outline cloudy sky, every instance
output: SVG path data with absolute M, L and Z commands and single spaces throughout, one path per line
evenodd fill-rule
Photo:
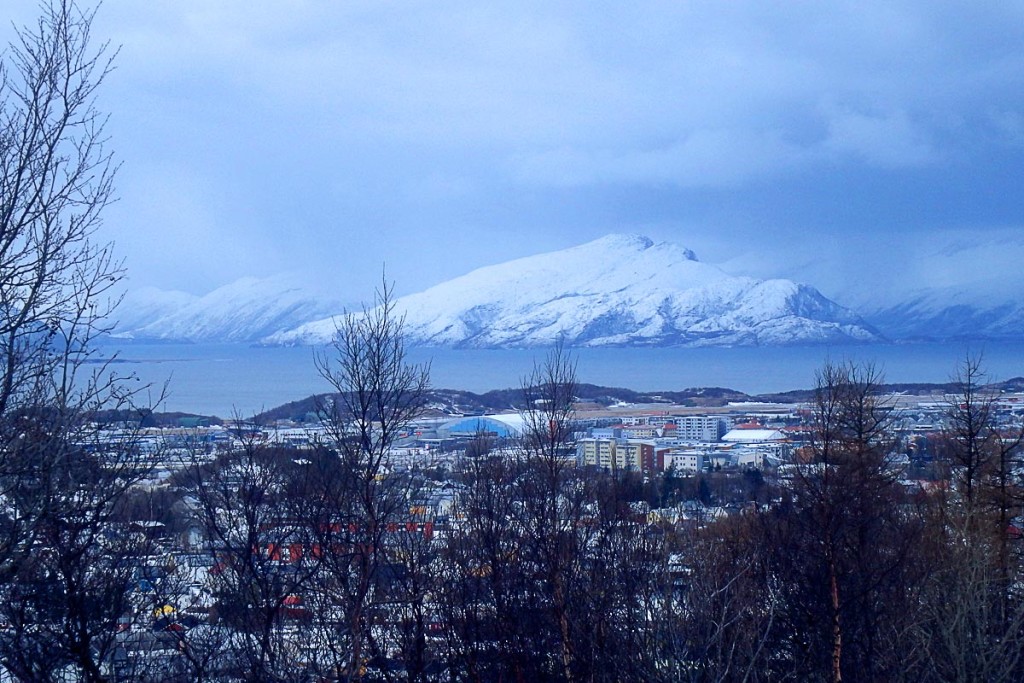
M 351 302 L 368 299 L 384 265 L 401 293 L 416 291 L 484 265 L 577 244 L 613 232 L 640 233 L 692 247 L 702 259 L 750 274 L 803 277 L 835 296 L 865 285 L 864 268 L 872 268 L 872 282 L 890 282 L 921 249 L 940 243 L 947 257 L 963 245 L 994 244 L 980 255 L 1015 262 L 1024 227 L 1024 8 L 1022 2 L 872 1 L 840 2 L 616 2 L 394 2 L 387 0 L 146 0 L 105 0 L 92 30 L 121 50 L 98 104 L 111 114 L 109 131 L 121 162 L 118 204 L 109 211 L 105 231 L 127 260 L 133 284 L 203 293 L 242 276 L 299 271 Z M 33 20 L 35 0 L 14 0 L 5 7 L 16 24 Z

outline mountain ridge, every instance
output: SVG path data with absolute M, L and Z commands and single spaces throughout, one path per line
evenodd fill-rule
M 1013 339 L 1024 333 L 1024 305 L 978 273 L 951 272 L 960 251 L 934 245 L 911 270 L 928 275 L 915 284 L 905 280 L 897 290 L 873 279 L 857 297 L 848 292 L 842 300 L 861 300 L 855 310 L 836 302 L 805 281 L 772 277 L 759 279 L 701 261 L 692 250 L 671 242 L 657 242 L 641 234 L 612 234 L 584 244 L 486 266 L 394 301 L 406 316 L 408 342 L 416 345 L 471 348 L 544 346 L 559 338 L 573 346 L 729 346 Z M 201 296 L 146 287 L 128 293 L 117 314 L 116 337 L 140 341 L 233 342 L 269 344 L 319 344 L 329 341 L 346 309 L 338 298 L 315 290 L 297 274 L 243 278 Z M 1018 253 L 1014 242 L 1000 243 L 1011 257 Z M 994 247 L 985 243 L 971 248 L 990 255 Z M 786 269 L 783 261 L 776 268 L 760 267 L 764 273 Z M 1004 262 L 995 272 L 1006 274 Z
M 201 297 L 183 293 L 139 290 L 126 296 L 121 309 L 126 309 L 115 330 L 115 337 L 140 340 L 206 342 L 254 342 L 312 319 L 328 315 L 340 309 L 342 305 L 332 298 L 311 290 L 294 274 L 280 274 L 264 278 L 245 277 L 218 288 Z
M 929 273 L 925 283 L 863 294 L 855 310 L 827 297 L 811 285 L 780 278 L 759 279 L 699 260 L 692 250 L 671 242 L 656 242 L 640 234 L 615 233 L 581 245 L 477 268 L 437 286 L 394 300 L 406 317 L 410 344 L 472 348 L 544 346 L 559 338 L 574 346 L 731 346 L 1015 339 L 1024 333 L 1024 306 L 1013 300 L 1012 289 L 996 287 L 997 273 L 954 272 L 947 277 L 940 274 L 951 268 L 957 252 L 935 246 L 913 270 Z M 128 293 L 119 309 L 115 337 L 140 341 L 231 342 L 271 344 L 323 344 L 333 337 L 336 321 L 347 310 L 337 297 L 315 290 L 295 273 L 241 279 L 201 296 L 146 287 Z M 1015 243 L 999 243 L 1012 257 Z M 974 248 L 988 254 L 993 247 L 983 244 Z
M 677 346 L 791 344 L 880 341 L 883 337 L 853 312 L 824 297 L 813 287 L 779 279 L 762 280 L 729 275 L 719 268 L 699 261 L 693 251 L 669 242 L 656 242 L 642 235 L 614 234 L 581 245 L 484 267 L 425 290 L 395 300 L 396 311 L 404 315 L 409 342 L 418 345 L 477 348 L 542 346 L 560 339 L 573 346 Z M 270 344 L 325 343 L 334 334 L 335 320 L 328 317 L 264 339 Z

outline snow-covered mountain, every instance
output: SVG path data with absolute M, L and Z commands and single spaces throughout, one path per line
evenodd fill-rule
M 903 275 L 902 281 L 865 300 L 859 308 L 865 316 L 892 338 L 941 340 L 960 339 L 1020 339 L 1024 334 L 1024 302 L 1020 299 L 1024 288 L 1024 235 L 1018 229 L 974 235 L 969 239 L 954 234 L 934 236 L 927 244 L 919 245 L 904 259 L 898 272 Z
M 655 244 L 643 236 L 613 235 L 573 248 L 490 266 L 397 301 L 406 315 L 411 341 L 419 344 L 469 347 L 546 345 L 560 336 L 576 345 L 739 345 L 891 340 L 1020 339 L 1024 334 L 1024 268 L 1024 233 L 1009 230 L 968 236 L 957 232 L 930 234 L 927 239 L 895 236 L 888 248 L 873 247 L 842 245 L 828 253 L 801 253 L 798 244 L 773 254 L 768 244 L 746 260 L 736 258 L 720 267 L 698 261 L 691 251 L 670 243 Z M 325 342 L 335 333 L 335 317 L 345 310 L 337 298 L 312 289 L 297 275 L 280 275 L 266 278 L 245 278 L 203 296 L 146 288 L 130 291 L 117 312 L 119 336 L 141 339 L 258 342 L 286 344 Z M 837 304 L 812 287 L 794 281 L 819 283 L 858 313 Z
M 145 287 L 128 291 L 117 308 L 115 318 L 117 331 L 120 336 L 125 336 L 128 331 L 140 329 L 167 315 L 190 306 L 200 298 L 196 295 L 174 290 L 163 290 L 153 287 Z
M 150 288 L 133 291 L 126 296 L 118 310 L 118 324 L 114 334 L 126 338 L 214 342 L 255 341 L 312 320 L 325 317 L 342 309 L 342 305 L 332 298 L 310 290 L 299 282 L 296 275 L 278 275 L 265 278 L 245 277 L 200 297 L 180 292 L 171 292 Z
M 976 299 L 961 291 L 942 289 L 927 291 L 902 302 L 868 311 L 864 316 L 893 339 L 912 341 L 937 341 L 963 339 L 988 340 L 1020 339 L 1024 334 L 1024 303 L 1004 297 L 986 301 Z
M 406 329 L 411 343 L 458 347 L 517 347 L 549 344 L 561 337 L 570 345 L 605 346 L 636 345 L 761 345 L 878 341 L 882 338 L 856 314 L 822 296 L 815 288 L 785 280 L 759 280 L 729 275 L 715 266 L 699 262 L 691 250 L 669 243 L 655 243 L 643 236 L 611 235 L 580 246 L 482 268 L 419 293 L 397 299 L 395 308 L 406 315 Z M 268 343 L 322 343 L 332 338 L 336 320 L 328 317 L 267 338 Z
M 817 285 L 827 296 L 848 305 L 890 340 L 938 340 L 973 339 L 977 340 L 1020 339 L 1024 334 L 1024 267 L 1024 229 L 990 228 L 979 229 L 960 228 L 928 232 L 894 231 L 885 241 L 863 239 L 857 235 L 833 240 L 824 252 L 817 243 L 773 243 L 757 245 L 757 249 L 735 254 L 721 266 L 729 272 L 764 277 L 784 277 Z

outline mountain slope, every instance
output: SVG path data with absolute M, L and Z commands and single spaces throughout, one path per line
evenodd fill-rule
M 880 340 L 879 336 L 852 312 L 823 297 L 816 289 L 786 280 L 762 280 L 731 276 L 714 266 L 699 262 L 691 251 L 670 243 L 655 244 L 644 236 L 612 235 L 577 247 L 486 267 L 395 302 L 398 310 L 405 314 L 409 341 L 419 344 L 460 347 L 515 347 L 545 345 L 561 337 L 571 345 L 604 346 L 631 345 L 733 345 L 788 344 Z M 334 319 L 323 319 L 268 338 L 270 343 L 323 343 L 335 332 Z
M 770 245 L 735 258 L 722 266 L 747 274 L 760 274 L 811 282 L 855 310 L 887 338 L 899 340 L 1020 339 L 1024 332 L 1024 268 L 1024 230 L 1018 227 L 998 228 L 962 228 L 922 232 L 913 230 L 895 231 L 886 241 L 866 241 L 852 236 L 848 242 L 836 242 L 830 252 L 809 251 L 798 245 Z
M 117 327 L 117 335 L 137 339 L 182 340 L 197 342 L 213 342 L 254 341 L 296 326 L 312 319 L 321 318 L 341 309 L 341 304 L 307 289 L 293 275 L 280 275 L 265 278 L 245 277 L 201 297 L 157 290 L 141 290 L 127 297 L 120 308 L 122 322 Z
M 145 287 L 127 292 L 116 311 L 116 329 L 121 336 L 125 336 L 128 331 L 139 329 L 175 311 L 183 309 L 195 303 L 200 297 L 185 292 L 163 290 L 153 287 Z
M 921 293 L 903 302 L 871 311 L 864 316 L 891 338 L 911 341 L 916 340 L 938 341 L 962 339 L 995 340 L 1002 339 L 1018 339 L 1024 336 L 1024 305 L 1005 296 L 988 300 L 964 295 L 964 293 L 944 290 L 935 290 Z
M 936 235 L 928 244 L 915 249 L 902 268 L 907 274 L 905 286 L 889 288 L 888 296 L 865 302 L 860 309 L 894 338 L 942 340 L 959 339 L 1019 339 L 1024 333 L 1024 305 L 1019 294 L 1024 290 L 1024 270 L 1019 266 L 1024 260 L 1024 234 L 1018 229 L 975 235 L 970 239 L 954 235 Z

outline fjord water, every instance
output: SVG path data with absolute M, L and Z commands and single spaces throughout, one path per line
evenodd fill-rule
M 574 349 L 580 382 L 650 391 L 680 390 L 691 387 L 726 387 L 753 394 L 813 387 L 815 370 L 827 359 L 875 362 L 889 382 L 948 382 L 958 362 L 968 353 L 982 353 L 991 378 L 1001 380 L 1024 375 L 1024 342 L 963 343 L 886 345 L 707 348 L 608 348 Z M 132 382 L 157 388 L 167 382 L 169 395 L 159 409 L 231 417 L 234 413 L 244 416 L 330 390 L 314 366 L 314 349 L 307 347 L 263 347 L 240 344 L 152 344 L 108 342 L 100 351 L 108 358 L 117 353 L 117 362 L 110 366 L 120 375 L 134 374 Z M 414 347 L 408 355 L 411 362 L 431 362 L 432 386 L 477 392 L 516 387 L 546 353 L 544 349 L 466 350 Z

